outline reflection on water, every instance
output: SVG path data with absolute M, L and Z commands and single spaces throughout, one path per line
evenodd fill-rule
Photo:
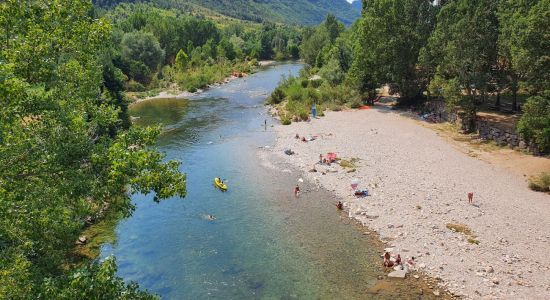
M 131 106 L 131 114 L 137 118 L 135 123 L 139 125 L 153 125 L 157 124 L 172 125 L 183 119 L 189 105 L 188 101 L 184 99 L 174 100 L 176 99 L 155 99 L 153 100 L 148 100 L 139 102 Z
M 152 196 L 136 195 L 132 197 L 138 207 L 132 217 L 121 221 L 117 228 L 118 242 L 103 246 L 102 255 L 116 255 L 119 266 L 119 273 L 124 279 L 136 281 L 143 287 L 168 299 L 250 299 L 262 298 L 285 299 L 347 299 L 372 297 L 382 282 L 376 279 L 381 273 L 378 262 L 378 246 L 376 241 L 349 224 L 349 220 L 335 211 L 332 195 L 312 186 L 302 185 L 303 195 L 297 199 L 291 193 L 299 173 L 287 174 L 261 167 L 256 155 L 258 147 L 273 144 L 274 134 L 270 130 L 264 131 L 264 119 L 271 125 L 274 121 L 266 115 L 262 103 L 268 93 L 275 88 L 282 74 L 297 73 L 300 64 L 284 64 L 213 89 L 189 100 L 169 99 L 142 102 L 132 107 L 131 113 L 141 125 L 162 123 L 166 126 L 159 142 L 160 149 L 170 158 L 183 161 L 182 170 L 188 174 L 188 194 L 185 199 L 173 198 L 157 204 L 151 201 Z M 412 298 L 411 282 L 407 281 L 393 283 L 382 289 L 378 297 L 395 298 Z M 213 177 L 226 177 L 229 189 L 225 194 L 213 186 Z M 216 219 L 211 221 L 207 215 L 214 215 Z

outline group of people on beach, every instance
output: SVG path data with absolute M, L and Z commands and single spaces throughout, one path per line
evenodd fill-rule
M 327 157 L 325 157 L 321 154 L 319 154 L 319 161 L 318 163 L 322 165 L 326 165 L 329 166 L 333 163 L 335 159 L 329 156 Z M 331 154 L 330 152 L 329 155 Z
M 389 251 L 385 251 L 383 258 L 383 266 L 385 267 L 389 267 L 389 268 L 397 266 L 401 266 L 401 269 L 403 269 L 405 264 L 402 260 L 400 254 L 396 254 L 398 255 L 392 260 L 392 258 Z M 414 266 L 416 262 L 415 263 L 415 258 L 413 255 L 413 257 L 408 260 L 407 260 L 406 264 L 410 266 Z

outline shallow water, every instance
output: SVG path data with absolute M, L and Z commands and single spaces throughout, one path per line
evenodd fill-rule
M 117 242 L 102 246 L 102 256 L 113 255 L 117 258 L 119 273 L 124 279 L 138 282 L 140 286 L 167 299 L 291 299 L 351 299 L 376 297 L 389 298 L 418 298 L 418 286 L 410 281 L 388 281 L 376 279 L 382 274 L 378 257 L 381 245 L 335 209 L 333 195 L 308 184 L 300 184 L 304 192 L 298 199 L 293 196 L 293 188 L 299 177 L 298 172 L 286 173 L 262 167 L 257 154 L 259 147 L 273 144 L 275 136 L 270 127 L 275 121 L 266 115 L 263 101 L 279 82 L 281 75 L 296 74 L 302 65 L 290 63 L 274 66 L 245 78 L 214 88 L 189 100 L 167 99 L 141 102 L 131 107 L 131 113 L 139 124 L 165 124 L 165 130 L 158 144 L 168 159 L 180 159 L 188 180 L 188 195 L 184 199 L 172 198 L 158 204 L 152 201 L 152 196 L 135 195 L 136 210 L 130 218 L 122 220 L 116 228 Z M 218 176 L 226 178 L 229 188 L 229 192 L 222 192 L 213 186 L 213 178 Z M 264 131 L 264 120 L 268 121 L 268 128 Z M 207 220 L 210 214 L 215 216 L 216 220 Z

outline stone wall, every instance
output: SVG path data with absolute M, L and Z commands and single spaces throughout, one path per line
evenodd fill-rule
M 489 114 L 478 113 L 477 117 L 473 120 L 469 119 L 466 114 L 457 108 L 458 113 L 448 113 L 445 109 L 445 103 L 442 101 L 426 101 L 422 108 L 421 114 L 427 113 L 437 116 L 439 121 L 445 121 L 458 124 L 463 132 L 467 131 L 471 122 L 475 122 L 476 131 L 481 139 L 494 141 L 501 146 L 507 146 L 513 149 L 526 150 L 536 155 L 540 155 L 538 148 L 534 143 L 530 143 L 524 140 L 516 131 L 517 115 L 516 118 L 503 115 L 498 115 L 492 114 L 493 118 L 484 116 Z M 500 117 L 503 121 L 498 121 Z
M 479 135 L 481 139 L 486 140 L 491 140 L 496 142 L 500 146 L 507 146 L 514 149 L 529 150 L 527 151 L 531 152 L 536 155 L 540 154 L 535 144 L 525 141 L 516 131 L 515 126 L 505 125 L 478 117 L 476 121 L 476 128 Z
M 453 123 L 457 121 L 457 115 L 454 113 L 448 113 L 445 106 L 445 102 L 443 101 L 434 100 L 432 101 L 426 101 L 423 106 L 422 109 L 421 113 L 427 113 L 432 114 L 438 117 L 439 120 Z

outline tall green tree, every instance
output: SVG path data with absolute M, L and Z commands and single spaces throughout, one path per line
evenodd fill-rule
M 517 53 L 521 52 L 521 44 L 527 29 L 527 22 L 529 12 L 540 0 L 507 0 L 505 1 L 500 1 L 498 7 L 499 34 L 498 41 L 498 53 L 497 70 L 498 72 L 496 81 L 500 88 L 505 89 L 509 89 L 512 93 L 513 102 L 511 107 L 515 110 L 517 107 L 517 93 L 519 89 L 519 83 L 526 75 L 523 69 L 518 67 L 518 63 L 514 62 L 519 58 Z M 497 97 L 496 106 L 500 105 L 500 97 Z
M 435 8 L 429 0 L 409 0 L 405 1 L 389 0 L 373 0 L 365 4 L 362 19 L 358 24 L 357 43 L 354 48 L 355 53 L 361 52 L 354 63 L 352 77 L 358 86 L 369 86 L 369 88 L 377 87 L 384 84 L 390 84 L 394 92 L 398 92 L 401 96 L 401 101 L 407 101 L 421 97 L 423 90 L 427 87 L 419 80 L 417 72 L 419 52 L 426 44 L 429 36 L 435 24 Z M 363 80 L 370 80 L 373 82 L 363 83 L 356 82 Z M 368 74 L 359 75 L 367 71 Z
M 476 108 L 490 89 L 490 83 L 493 73 L 493 68 L 497 61 L 498 18 L 496 14 L 497 10 L 497 0 L 456 0 L 448 3 L 443 6 L 437 17 L 437 25 L 428 43 L 428 47 L 437 69 L 436 75 L 445 80 L 457 80 L 461 88 L 460 93 L 466 93 L 459 104 L 465 111 L 465 118 L 469 120 L 468 130 L 475 130 L 475 122 Z
M 136 61 L 141 62 L 151 70 L 154 71 L 158 68 L 159 64 L 164 60 L 164 55 L 165 53 L 156 37 L 152 33 L 148 32 L 135 31 L 135 32 L 126 33 L 123 37 L 121 43 L 121 52 L 123 57 Z
M 508 51 L 511 59 L 514 71 L 522 75 L 521 81 L 531 94 L 541 94 L 550 89 L 550 59 L 548 53 L 550 53 L 550 0 L 528 1 L 513 1 L 509 0 L 508 7 L 505 3 L 501 3 L 503 17 L 500 19 L 506 19 L 505 26 L 506 30 L 505 33 L 509 33 L 508 39 L 501 36 L 503 41 L 503 48 Z M 511 9 L 514 13 L 510 16 Z
M 164 155 L 152 149 L 160 128 L 124 128 L 120 105 L 112 101 L 107 94 L 120 92 L 121 72 L 104 64 L 110 45 L 111 25 L 104 19 L 91 17 L 91 3 L 84 0 L 73 0 L 62 3 L 48 0 L 24 1 L 9 0 L 0 3 L 0 36 L 9 36 L 9 43 L 0 43 L 0 174 L 0 295 L 1 299 L 34 299 L 63 297 L 54 293 L 46 282 L 68 281 L 67 255 L 87 221 L 102 216 L 105 211 L 127 215 L 133 211 L 129 193 L 154 193 L 156 201 L 175 195 L 185 196 L 185 176 L 179 172 L 179 163 L 174 161 L 164 162 Z M 116 280 L 113 285 L 103 285 L 95 279 L 115 278 L 114 268 L 103 265 L 87 273 L 80 273 L 82 289 L 93 289 L 97 299 L 122 298 L 136 290 Z M 25 17 L 13 19 L 13 15 Z

